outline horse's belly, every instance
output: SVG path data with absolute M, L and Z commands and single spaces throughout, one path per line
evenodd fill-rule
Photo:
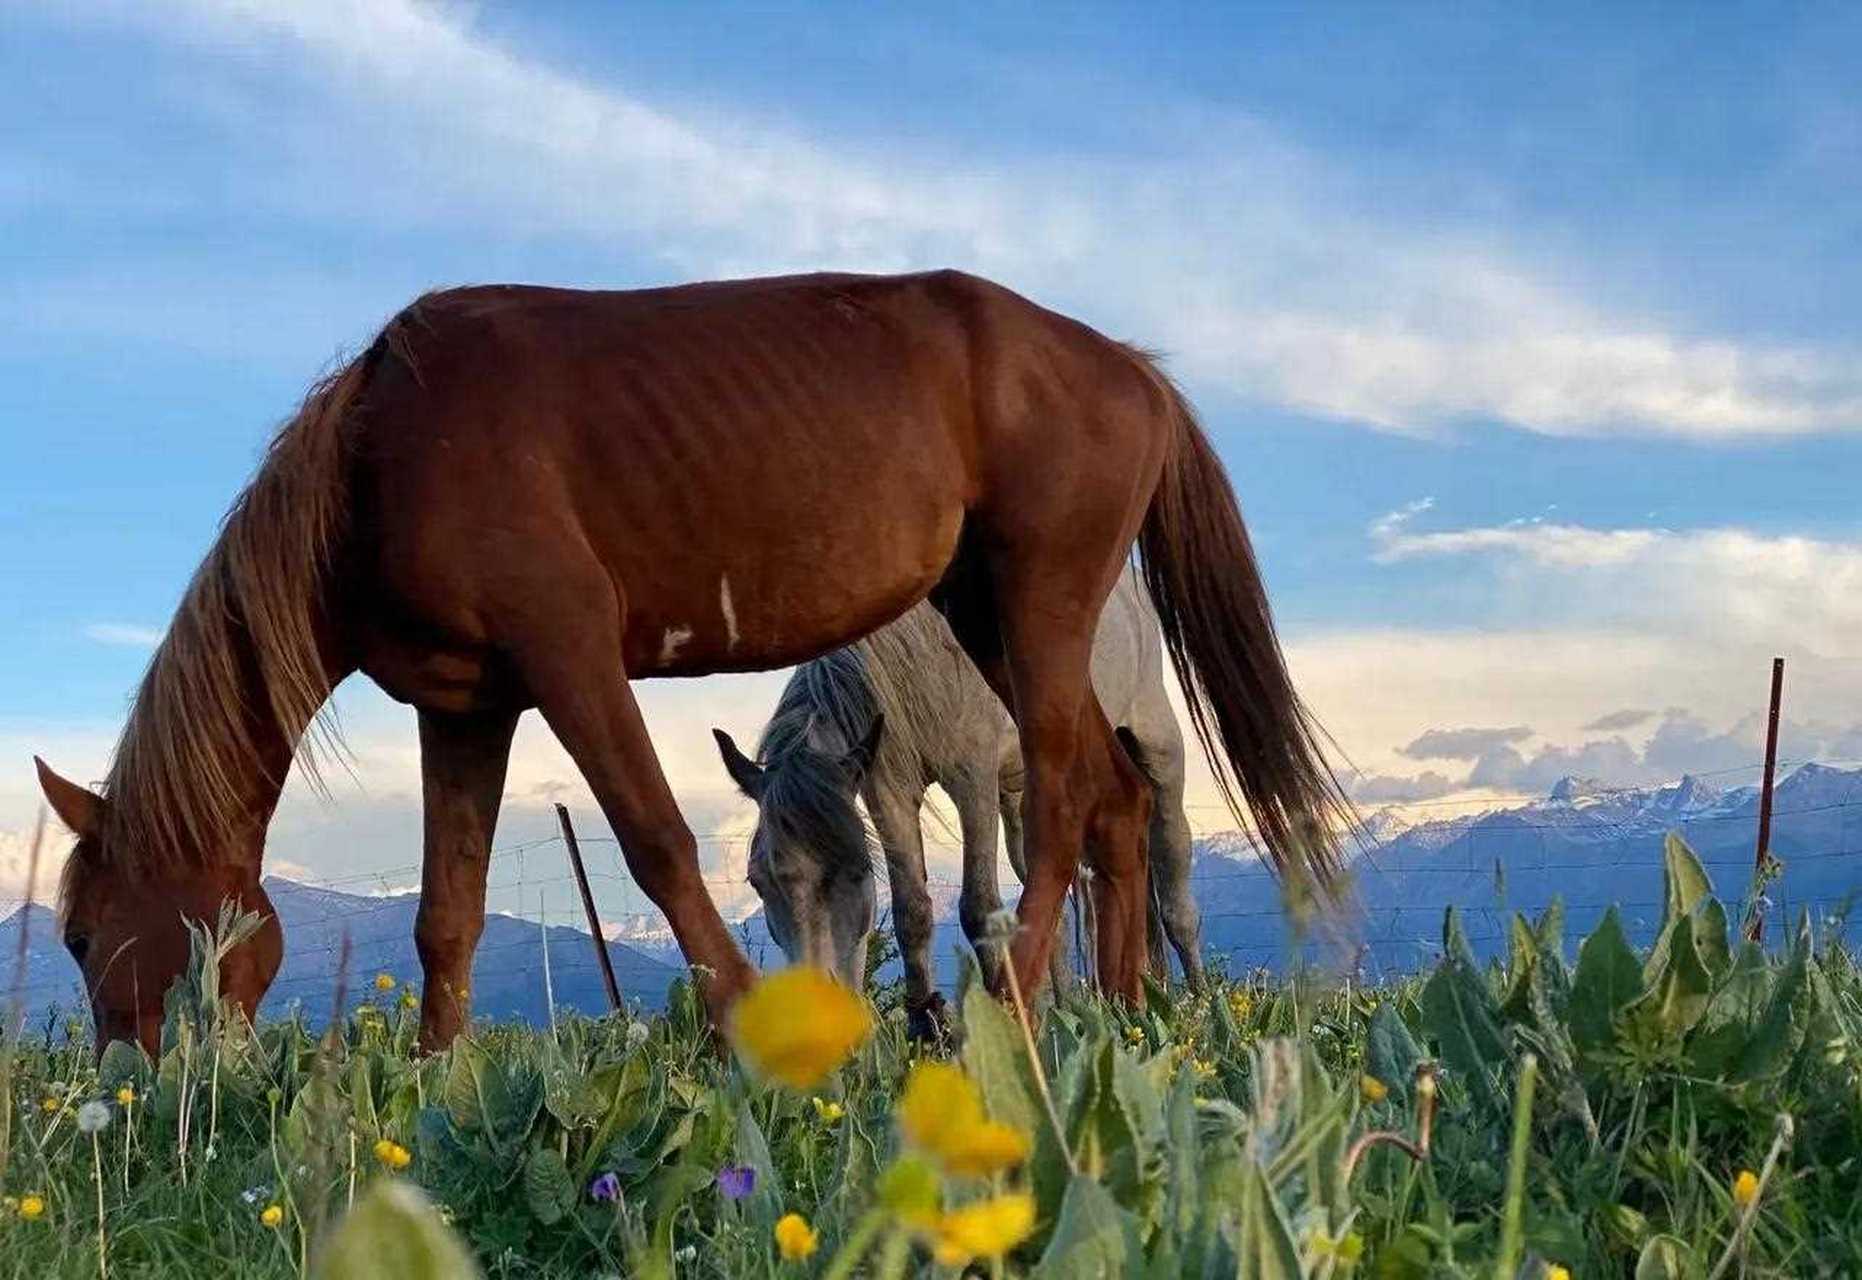
M 632 676 L 676 676 L 778 668 L 807 660 L 859 638 L 899 616 L 932 591 L 954 556 L 963 519 L 963 507 L 953 500 L 937 509 L 829 527 L 813 526 L 806 537 L 774 537 L 710 552 L 691 552 L 670 563 L 625 567 L 617 574 L 626 603 L 625 662 Z

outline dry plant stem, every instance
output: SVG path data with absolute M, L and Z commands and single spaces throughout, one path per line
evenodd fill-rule
M 1071 1176 L 1078 1176 L 1078 1167 L 1067 1144 L 1065 1130 L 1052 1097 L 1031 1028 L 1030 1016 L 1019 986 L 1019 982 L 1007 943 L 1003 940 L 1000 944 L 1002 960 L 1011 996 L 1016 1009 L 1024 1043 L 1038 1089 L 1058 1144 Z
M 97 1234 L 99 1270 L 101 1280 L 107 1280 L 107 1254 L 103 1176 L 101 1165 L 100 1139 L 94 1131 L 91 1135 L 93 1148 L 94 1175 L 97 1197 Z
M 1418 1118 L 1416 1140 L 1412 1142 L 1403 1135 L 1392 1130 L 1378 1130 L 1365 1133 L 1350 1148 L 1343 1164 L 1343 1180 L 1348 1184 L 1359 1162 L 1372 1147 L 1381 1144 L 1392 1145 L 1403 1151 L 1419 1164 L 1428 1161 L 1431 1148 L 1433 1116 L 1436 1100 L 1433 1065 L 1425 1063 L 1418 1066 L 1415 1076 Z
M 1788 1114 L 1780 1114 L 1777 1119 L 1775 1137 L 1759 1172 L 1758 1187 L 1751 1201 L 1742 1210 L 1731 1239 L 1707 1280 L 1718 1280 L 1727 1271 L 1736 1255 L 1741 1252 L 1746 1238 L 1763 1202 L 1765 1192 L 1783 1149 L 1790 1141 L 1794 1131 L 1794 1123 Z

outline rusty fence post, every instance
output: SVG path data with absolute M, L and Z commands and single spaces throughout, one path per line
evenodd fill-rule
M 1770 695 L 1765 758 L 1760 800 L 1755 858 L 1755 879 L 1763 880 L 1770 857 L 1770 845 L 1784 669 L 1784 658 L 1778 656 L 1773 662 Z M 1749 937 L 1753 942 L 1763 942 L 1764 914 L 1755 910 Z
M 557 803 L 555 808 L 573 872 L 580 892 L 611 1009 L 618 1012 L 622 1007 L 622 1002 L 602 928 L 590 889 L 584 865 L 568 811 L 564 805 Z

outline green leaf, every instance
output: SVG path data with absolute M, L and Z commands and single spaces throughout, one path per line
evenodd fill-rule
M 1034 1145 L 1030 1168 L 1038 1203 L 1048 1211 L 1060 1201 L 1068 1176 L 1067 1161 L 1041 1099 L 1021 1028 L 1017 1024 L 1016 1016 L 976 983 L 962 999 L 963 1044 L 961 1054 L 963 1068 L 978 1085 L 989 1117 L 1030 1134 Z
M 1694 934 L 1695 944 L 1705 968 L 1716 980 L 1731 969 L 1733 956 L 1729 940 L 1728 921 L 1724 907 L 1717 898 L 1708 897 L 1696 909 Z
M 1804 1034 L 1805 1012 L 1809 999 L 1809 948 L 1800 941 L 1781 970 L 1776 972 L 1764 1011 L 1752 1026 L 1743 1050 L 1734 1061 L 1729 1074 L 1731 1079 L 1742 1082 L 1757 1081 L 1783 1070 L 1793 1059 Z
M 553 1225 L 574 1208 L 577 1198 L 577 1186 L 557 1149 L 547 1146 L 539 1146 L 532 1149 L 523 1167 L 523 1195 L 532 1214 L 544 1227 Z
M 419 1190 L 404 1179 L 379 1179 L 324 1242 L 312 1272 L 313 1280 L 465 1280 L 480 1274 L 465 1246 L 443 1222 Z
M 1665 963 L 1657 970 L 1652 986 L 1625 1010 L 1624 1018 L 1645 1033 L 1661 1038 L 1678 1039 L 1690 1032 L 1705 1013 L 1711 998 L 1712 980 L 1695 946 L 1693 918 L 1684 916 L 1675 922 Z
M 1700 902 L 1712 895 L 1711 881 L 1695 853 L 1678 832 L 1670 832 L 1664 842 L 1664 915 L 1662 928 L 1644 964 L 1644 982 L 1652 985 L 1667 956 L 1671 938 L 1682 920 L 1690 916 Z
M 1657 1235 L 1648 1240 L 1641 1251 L 1634 1274 L 1634 1280 L 1693 1280 L 1697 1269 L 1692 1253 L 1687 1244 L 1673 1236 Z
M 1460 930 L 1451 907 L 1444 933 L 1450 951 L 1424 986 L 1422 997 L 1424 1028 L 1439 1046 L 1441 1056 L 1450 1069 L 1466 1080 L 1474 1098 L 1495 1109 L 1505 1102 L 1494 1088 L 1491 1072 L 1506 1062 L 1507 1055 L 1492 994 L 1479 972 L 1468 962 L 1465 938 L 1459 938 Z
M 1612 906 L 1594 931 L 1581 945 L 1567 1016 L 1571 1037 L 1581 1053 L 1594 1053 L 1614 1045 L 1614 1021 L 1619 1012 L 1641 995 L 1644 985 L 1641 963 L 1626 939 L 1617 908 Z
M 1112 1280 L 1125 1275 L 1128 1267 L 1140 1257 L 1135 1228 L 1127 1214 L 1098 1183 L 1083 1175 L 1068 1181 L 1054 1231 L 1033 1274 L 1043 1280 Z
M 1415 1070 L 1423 1059 L 1423 1053 L 1391 1000 L 1380 1001 L 1370 1020 L 1366 1048 L 1366 1065 L 1368 1073 L 1380 1081 L 1398 1098 L 1408 1100 L 1413 1083 Z
M 1255 1280 L 1299 1280 L 1302 1275 L 1297 1246 L 1281 1205 L 1259 1165 L 1251 1165 L 1244 1175 L 1238 1244 L 1241 1261 L 1240 1274 Z

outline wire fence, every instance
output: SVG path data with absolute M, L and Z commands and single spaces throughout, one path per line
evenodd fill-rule
M 1356 905 L 1303 943 L 1285 928 L 1280 883 L 1221 806 L 1190 806 L 1198 853 L 1188 881 L 1200 913 L 1205 958 L 1234 970 L 1275 966 L 1298 954 L 1347 966 L 1375 979 L 1416 972 L 1439 952 L 1443 911 L 1452 904 L 1464 913 L 1466 936 L 1478 952 L 1504 945 L 1511 911 L 1539 913 L 1560 897 L 1573 939 L 1614 904 L 1632 935 L 1651 933 L 1662 912 L 1661 838 L 1674 829 L 1699 850 L 1730 910 L 1747 894 L 1754 860 L 1755 819 L 1745 789 L 1728 786 L 1714 803 L 1663 812 L 1659 786 L 1588 790 L 1573 803 L 1523 796 L 1422 801 L 1383 806 L 1378 813 L 1395 831 L 1349 864 Z M 598 965 L 559 833 L 499 845 L 491 854 L 487 893 L 488 924 L 474 967 L 474 993 L 498 992 L 492 1013 L 542 1008 L 544 949 L 558 1001 L 596 1009 L 602 1000 Z M 286 960 L 266 1007 L 299 999 L 312 1011 L 336 986 L 338 960 L 346 944 L 353 958 L 352 990 L 379 968 L 405 979 L 418 977 L 411 928 L 421 866 L 412 862 L 275 886 L 274 897 L 286 935 Z M 1846 928 L 1850 893 L 1862 889 L 1856 814 L 1862 807 L 1862 769 L 1842 769 L 1853 762 L 1797 761 L 1824 767 L 1812 786 L 1781 785 L 1771 841 L 1786 869 L 1754 906 L 1778 922 L 1804 912 Z M 581 836 L 592 894 L 615 942 L 608 949 L 626 996 L 655 1005 L 682 964 L 663 918 L 628 874 L 614 839 L 591 832 Z M 758 918 L 745 867 L 749 833 L 715 830 L 698 836 L 708 863 L 705 884 L 735 918 L 751 960 L 765 966 L 782 961 Z M 0 903 L 12 916 L 2 928 L 30 930 L 29 962 L 17 986 L 27 1008 L 82 1005 L 78 974 L 59 945 L 52 913 L 42 906 L 20 915 L 16 899 Z M 928 820 L 924 833 L 937 925 L 932 951 L 936 979 L 947 986 L 958 977 L 964 944 L 955 920 L 961 858 L 952 823 Z M 1011 867 L 998 856 L 996 869 L 1002 900 L 1012 907 L 1020 887 Z M 890 925 L 883 865 L 877 889 L 882 928 Z M 1692 776 L 1704 780 L 1758 772 L 1752 765 Z M 19 939 L 0 934 L 0 965 Z

